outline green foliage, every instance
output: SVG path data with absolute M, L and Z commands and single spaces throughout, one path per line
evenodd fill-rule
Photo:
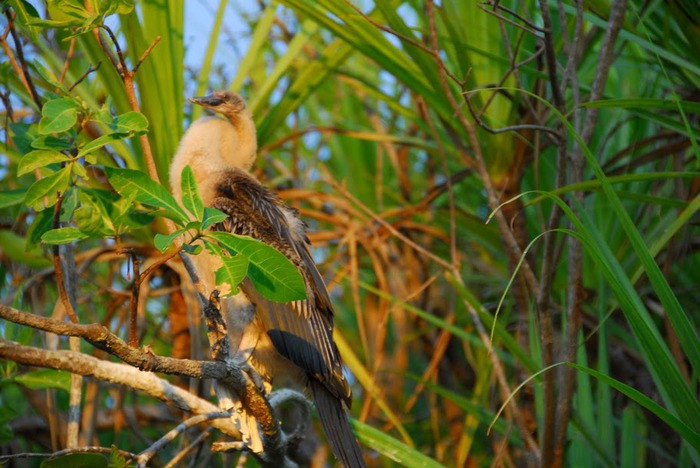
M 70 384 L 71 374 L 64 371 L 49 369 L 34 370 L 36 371 L 27 372 L 14 378 L 14 381 L 30 389 L 42 389 L 53 388 L 63 390 L 68 392 L 70 388 Z
M 105 468 L 109 466 L 107 458 L 101 454 L 89 453 L 76 453 L 72 454 L 69 454 L 43 461 L 40 466 L 44 468 Z

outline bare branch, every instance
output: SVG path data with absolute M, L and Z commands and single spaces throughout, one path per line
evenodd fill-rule
M 208 361 L 198 361 L 186 359 L 175 359 L 167 357 L 162 357 L 130 347 L 122 340 L 100 324 L 76 324 L 47 318 L 23 312 L 4 305 L 0 305 L 0 318 L 41 330 L 60 335 L 81 337 L 96 347 L 118 357 L 123 361 L 138 368 L 155 372 L 192 377 L 200 379 L 207 378 L 224 378 L 227 374 L 227 370 L 221 363 Z
M 144 52 L 137 62 L 132 71 L 133 75 L 137 72 L 141 65 L 150 54 L 154 47 L 160 42 L 161 38 L 161 36 L 157 36 L 154 40 Z
M 0 358 L 11 360 L 20 364 L 63 370 L 117 384 L 124 385 L 147 394 L 181 410 L 197 414 L 205 414 L 219 411 L 214 405 L 190 393 L 171 384 L 166 380 L 158 378 L 155 374 L 137 369 L 132 366 L 103 360 L 80 353 L 65 350 L 51 351 L 22 345 L 0 338 Z M 212 425 L 226 434 L 236 438 L 240 438 L 240 433 L 235 427 L 230 419 L 217 419 L 212 421 Z M 0 312 L 4 312 L 6 308 L 0 307 Z M 214 367 L 218 367 L 218 363 L 213 363 Z
M 102 62 L 98 62 L 96 66 L 89 66 L 85 73 L 78 78 L 68 89 L 69 91 L 73 91 L 72 90 L 92 73 L 96 71 L 100 68 Z
M 134 76 L 138 68 L 142 62 L 150 53 L 160 39 L 158 38 L 152 43 L 142 56 L 134 70 L 129 70 L 126 63 L 125 57 L 119 45 L 117 38 L 108 26 L 103 24 L 99 26 L 106 31 L 116 50 L 118 59 L 116 66 L 118 72 L 122 78 L 129 103 L 132 110 L 136 112 L 140 112 L 140 108 L 135 89 Z M 138 137 L 142 148 L 149 176 L 155 181 L 160 183 L 160 180 L 150 144 L 147 134 L 143 134 Z M 101 40 L 100 43 L 108 56 L 110 56 L 110 52 Z M 174 227 L 171 223 L 166 221 L 169 231 L 173 231 Z
M 162 449 L 187 429 L 202 423 L 222 418 L 230 418 L 230 413 L 225 411 L 218 411 L 210 413 L 203 414 L 192 417 L 181 423 L 163 436 L 150 446 L 135 457 L 136 467 L 146 467 L 149 461 Z

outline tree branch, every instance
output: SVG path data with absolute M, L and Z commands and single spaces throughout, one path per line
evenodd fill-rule
M 103 350 L 119 358 L 126 363 L 143 370 L 192 377 L 200 379 L 208 378 L 212 379 L 223 378 L 228 374 L 225 366 L 217 362 L 162 357 L 130 347 L 122 340 L 101 324 L 75 324 L 43 317 L 23 312 L 4 305 L 0 305 L 0 317 L 18 324 L 29 326 L 36 329 L 50 332 L 59 335 L 81 337 L 99 349 Z
M 190 393 L 171 384 L 167 380 L 161 379 L 151 372 L 143 371 L 128 365 L 103 360 L 77 352 L 64 350 L 52 351 L 21 345 L 11 341 L 0 339 L 0 357 L 26 365 L 63 370 L 85 376 L 93 377 L 100 380 L 126 386 L 141 391 L 170 405 L 181 410 L 197 414 L 205 414 L 219 411 L 214 405 Z M 217 419 L 212 421 L 212 425 L 226 434 L 236 438 L 240 438 L 240 433 L 235 427 L 230 419 Z M 218 363 L 212 363 L 214 368 L 219 368 Z

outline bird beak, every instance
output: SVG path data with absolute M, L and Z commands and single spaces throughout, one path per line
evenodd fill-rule
M 195 97 L 189 98 L 190 101 L 201 106 L 213 108 L 223 104 L 224 100 L 221 98 L 214 95 L 199 97 Z

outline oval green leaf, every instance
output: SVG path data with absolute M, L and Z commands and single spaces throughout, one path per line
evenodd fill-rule
M 114 120 L 111 125 L 114 131 L 118 133 L 142 133 L 148 130 L 149 123 L 146 117 L 142 114 L 135 111 L 131 111 L 118 116 Z
M 189 220 L 189 216 L 185 212 L 178 204 L 170 193 L 162 186 L 154 181 L 147 175 L 140 171 L 129 169 L 125 169 L 110 167 L 105 167 L 105 171 L 110 183 L 118 193 L 124 197 L 152 206 L 166 210 L 166 216 L 175 221 L 183 225 Z
M 71 172 L 69 167 L 64 167 L 53 175 L 36 181 L 32 185 L 27 192 L 25 196 L 25 204 L 30 207 L 36 210 L 42 209 L 46 198 L 46 207 L 53 206 L 56 202 L 58 193 L 64 192 L 68 186 Z
M 88 238 L 89 236 L 78 229 L 73 227 L 64 227 L 50 230 L 43 234 L 41 238 L 43 243 L 51 245 L 61 245 L 71 243 L 71 242 Z
M 74 126 L 77 120 L 79 106 L 75 100 L 66 97 L 49 101 L 45 103 L 42 109 L 42 117 L 39 123 L 39 133 L 45 134 L 65 132 Z
M 233 252 L 243 254 L 248 257 L 249 261 L 248 275 L 259 292 L 267 299 L 274 302 L 288 302 L 306 299 L 306 288 L 304 279 L 293 263 L 285 256 L 274 248 L 248 236 L 240 236 L 226 232 L 208 232 L 206 236 L 215 240 L 221 245 Z
M 39 369 L 41 370 L 32 371 L 25 373 L 14 378 L 15 382 L 19 383 L 31 389 L 44 389 L 51 388 L 69 391 L 70 389 L 71 374 L 66 371 L 50 369 Z
M 70 161 L 71 158 L 66 155 L 55 150 L 35 150 L 26 154 L 20 159 L 17 170 L 17 175 L 21 176 L 30 172 L 36 169 L 44 167 L 50 164 Z
M 188 165 L 184 169 L 182 173 L 181 183 L 182 201 L 186 209 L 198 220 L 202 219 L 204 215 L 204 206 L 198 190 L 197 185 L 192 168 Z

